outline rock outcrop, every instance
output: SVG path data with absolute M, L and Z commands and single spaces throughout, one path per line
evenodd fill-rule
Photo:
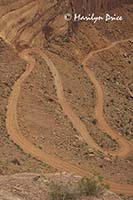
M 123 1 L 119 0 L 78 0 L 78 3 L 77 0 L 72 0 L 70 1 L 74 8 L 76 12 L 84 13 L 93 12 L 99 10 L 105 10 L 112 9 L 116 7 L 121 6 L 122 3 L 130 3 L 133 1 L 129 0 L 121 0 Z

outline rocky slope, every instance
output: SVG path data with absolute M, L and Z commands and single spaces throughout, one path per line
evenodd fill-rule
M 51 200 L 50 195 L 51 191 L 50 193 L 49 185 L 54 181 L 55 185 L 56 184 L 62 183 L 60 184 L 65 185 L 71 184 L 71 186 L 77 182 L 80 178 L 80 177 L 73 176 L 72 174 L 62 173 L 50 174 L 46 174 L 43 176 L 38 175 L 40 174 L 29 174 L 26 173 L 22 174 L 17 174 L 10 176 L 0 176 L 0 200 L 47 200 Z M 76 199 L 78 200 L 121 200 L 121 198 L 113 193 L 106 190 L 103 194 L 98 197 L 92 197 L 94 196 L 88 197 L 80 197 Z

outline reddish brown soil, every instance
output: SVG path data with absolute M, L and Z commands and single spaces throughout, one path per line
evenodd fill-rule
M 7 100 L 12 90 L 12 87 L 17 79 L 21 76 L 25 69 L 26 62 L 21 59 L 20 58 L 14 50 L 1 39 L 0 40 L 0 92 L 0 150 L 1 148 L 0 155 L 0 174 L 10 174 L 27 171 L 28 172 L 33 172 L 41 173 L 45 171 L 55 171 L 51 169 L 53 168 L 47 165 L 42 163 L 29 155 L 24 153 L 23 152 L 19 147 L 19 146 L 14 144 L 10 139 L 7 133 L 6 126 L 6 121 L 5 123 L 6 118 L 7 104 Z M 33 167 L 34 165 L 34 169 L 33 171 Z
M 114 9 L 110 12 L 124 15 L 125 19 L 121 22 L 115 23 L 98 23 L 94 25 L 85 23 L 79 24 L 77 33 L 70 37 L 68 37 L 67 29 L 69 25 L 65 23 L 59 8 L 55 4 L 48 1 L 46 7 L 42 6 L 43 0 L 38 3 L 28 1 L 27 5 L 21 1 L 15 4 L 11 1 L 11 6 L 0 4 L 0 11 L 2 10 L 0 22 L 0 35 L 4 40 L 9 42 L 19 51 L 32 46 L 40 47 L 37 49 L 30 49 L 26 51 L 22 51 L 21 57 L 29 63 L 26 70 L 20 78 L 26 64 L 15 52 L 12 57 L 12 49 L 7 53 L 7 47 L 2 47 L 4 54 L 0 52 L 2 56 L 2 89 L 1 100 L 3 107 L 1 107 L 2 113 L 2 134 L 1 152 L 2 162 L 1 173 L 11 173 L 26 170 L 31 170 L 33 164 L 38 171 L 54 170 L 45 164 L 45 162 L 60 170 L 64 170 L 83 175 L 88 175 L 90 172 L 94 174 L 104 176 L 105 179 L 110 180 L 111 188 L 116 192 L 120 192 L 128 194 L 132 193 L 131 179 L 132 175 L 131 145 L 132 117 L 132 106 L 131 101 L 133 97 L 132 84 L 131 52 L 132 42 L 124 39 L 132 38 L 132 5 L 125 5 L 118 9 Z M 21 152 L 9 139 L 6 134 L 5 123 L 5 118 L 7 102 L 10 92 L 11 94 L 8 102 L 7 117 L 7 130 L 13 141 L 25 151 L 43 162 L 45 165 Z M 48 27 L 52 30 L 48 35 L 45 32 Z M 12 164 L 9 164 L 13 155 Z M 51 16 L 59 15 L 53 19 Z M 58 20 L 61 22 L 56 26 Z M 111 152 L 112 156 L 106 153 Z M 14 85 L 13 90 L 10 88 Z

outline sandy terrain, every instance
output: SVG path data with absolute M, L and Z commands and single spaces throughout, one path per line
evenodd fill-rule
M 132 185 L 132 145 L 131 141 L 132 123 L 132 106 L 131 101 L 133 97 L 132 84 L 132 59 L 131 50 L 133 41 L 132 34 L 132 5 L 124 5 L 120 8 L 114 9 L 110 13 L 116 12 L 120 14 L 125 14 L 125 20 L 117 23 L 99 23 L 95 25 L 82 23 L 77 27 L 77 31 L 72 35 L 70 23 L 65 23 L 61 11 L 56 2 L 47 0 L 47 6 L 43 6 L 44 1 L 27 1 L 26 5 L 21 0 L 17 3 L 12 2 L 8 5 L 0 4 L 0 10 L 2 10 L 0 21 L 0 36 L 16 50 L 12 56 L 13 49 L 10 50 L 6 60 L 5 56 L 7 47 L 3 47 L 5 54 L 1 53 L 2 57 L 2 89 L 1 100 L 4 110 L 2 106 L 2 138 L 1 147 L 4 152 L 1 156 L 6 155 L 6 161 L 2 160 L 1 173 L 12 173 L 25 170 L 30 172 L 30 170 L 43 172 L 53 170 L 65 171 L 83 176 L 93 174 L 103 176 L 105 183 L 109 183 L 112 191 L 124 194 L 133 194 Z M 12 164 L 7 164 L 12 156 L 17 157 L 12 159 Z M 6 120 L 7 135 L 5 127 L 5 116 Z M 2 166 L 7 166 L 5 172 Z M 6 64 L 11 62 L 11 66 Z M 58 20 L 60 22 L 57 27 Z M 13 140 L 15 144 L 10 141 Z

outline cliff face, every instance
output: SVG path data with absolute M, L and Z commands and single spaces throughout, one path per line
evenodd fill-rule
M 71 11 L 74 15 L 74 13 L 79 13 L 85 15 L 98 11 L 108 11 L 114 8 L 119 7 L 123 4 L 126 3 L 126 4 L 131 3 L 133 3 L 133 0 L 77 0 L 79 1 L 75 0 L 69 0 L 69 5 L 71 9 Z M 72 32 L 75 31 L 75 24 L 72 22 L 70 22 L 70 30 L 72 26 Z M 65 1 L 68 2 L 67 0 Z
M 106 10 L 114 8 L 119 6 L 123 3 L 132 3 L 132 0 L 77 0 L 79 1 L 75 0 L 72 0 L 70 1 L 74 8 L 76 12 L 84 13 L 97 11 L 98 10 Z

